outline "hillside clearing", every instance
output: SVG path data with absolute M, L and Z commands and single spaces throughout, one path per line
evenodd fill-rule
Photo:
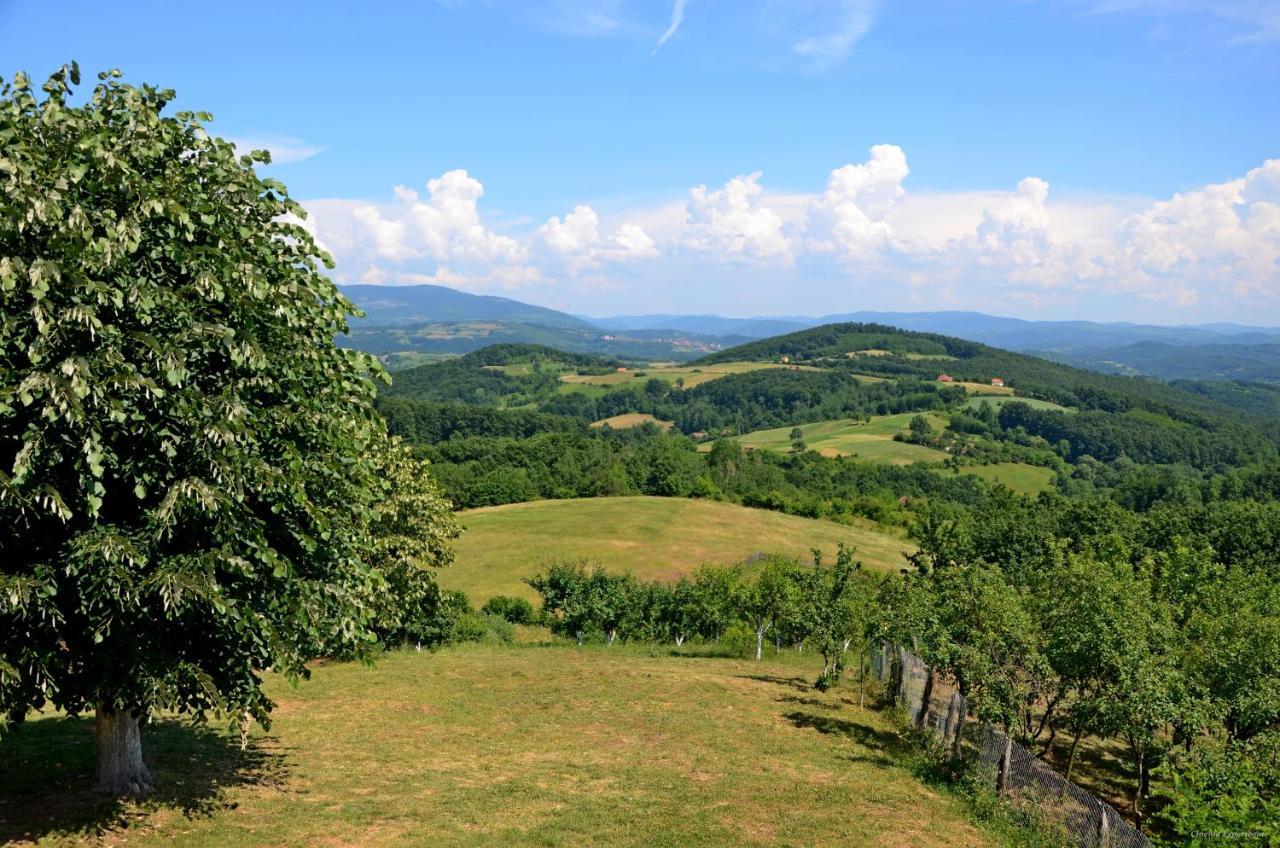
M 664 430 L 669 430 L 674 426 L 673 422 L 659 419 L 652 415 L 644 413 L 625 413 L 596 421 L 590 425 L 597 428 L 606 426 L 616 429 L 625 429 L 640 426 L 650 422 Z
M 91 783 L 93 741 L 90 719 L 36 718 L 0 742 L 17 783 L 11 809 L 0 808 L 0 842 L 33 836 L 40 845 L 300 846 L 794 845 L 989 846 L 993 841 L 967 821 L 961 803 L 926 787 L 900 765 L 899 737 L 885 716 L 858 708 L 851 684 L 822 695 L 807 686 L 816 670 L 794 657 L 763 662 L 650 655 L 636 648 L 508 648 L 475 646 L 431 653 L 397 652 L 383 656 L 373 669 L 357 664 L 323 664 L 299 689 L 270 678 L 266 689 L 279 702 L 270 734 L 255 730 L 247 755 L 225 731 L 161 720 L 147 731 L 148 756 L 163 793 L 145 804 L 112 805 L 76 788 Z M 192 761 L 219 773 L 218 787 L 194 785 Z
M 540 501 L 463 511 L 459 516 L 467 528 L 456 544 L 457 562 L 438 573 L 441 586 L 464 591 L 477 606 L 495 594 L 517 595 L 535 600 L 538 595 L 521 581 L 555 560 L 593 559 L 611 571 L 629 572 L 641 579 L 672 580 L 706 562 L 733 563 L 760 552 L 777 552 L 807 559 L 811 548 L 820 548 L 828 558 L 833 557 L 839 541 L 853 546 L 868 568 L 893 571 L 906 565 L 901 552 L 915 549 L 911 543 L 869 525 L 851 526 L 715 501 L 642 496 Z
M 963 387 L 969 394 L 1001 396 L 1013 396 L 1013 389 L 1006 386 L 995 386 L 988 383 L 963 381 L 953 381 L 951 385 Z
M 1021 463 L 1006 462 L 987 465 L 966 466 L 961 469 L 961 473 L 972 474 L 992 483 L 999 483 L 1018 493 L 1032 496 L 1052 488 L 1055 475 L 1054 471 L 1048 468 Z
M 901 465 L 917 462 L 940 462 L 949 456 L 946 452 L 915 444 L 893 441 L 893 435 L 906 430 L 915 413 L 875 417 L 866 423 L 858 419 L 842 419 L 797 425 L 802 432 L 806 447 L 828 456 L 851 455 L 870 461 Z M 792 450 L 791 425 L 748 433 L 734 438 L 747 447 L 785 452 Z M 935 414 L 925 415 L 935 429 L 943 429 L 947 423 L 946 418 Z
M 1002 406 L 1009 403 L 1023 403 L 1035 409 L 1065 412 L 1074 412 L 1075 410 L 1052 402 L 1038 399 L 1016 396 L 985 396 L 968 399 L 964 408 L 971 410 L 979 409 L 982 403 L 988 403 L 998 410 Z
M 662 364 L 599 375 L 564 374 L 561 378 L 562 382 L 576 386 L 603 386 L 616 387 L 638 381 L 642 383 L 652 378 L 659 379 L 674 386 L 677 380 L 682 380 L 682 388 L 690 388 L 729 375 L 761 370 L 792 367 L 797 370 L 819 370 L 809 366 L 788 366 L 782 363 L 746 362 L 720 363 L 696 367 Z

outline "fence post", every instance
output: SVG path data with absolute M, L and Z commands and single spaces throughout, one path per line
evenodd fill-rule
M 1099 848 L 1109 848 L 1110 844 L 1110 825 L 1107 805 L 1099 800 L 1101 816 L 1098 832 L 1098 844 Z
M 998 796 L 1003 797 L 1008 794 L 1008 789 L 1012 752 L 1012 738 L 1006 734 L 1004 741 L 1004 745 L 999 766 L 999 770 L 997 776 L 997 792 Z

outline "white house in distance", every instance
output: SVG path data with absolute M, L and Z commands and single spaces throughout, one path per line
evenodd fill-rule
M 993 387 L 1004 387 L 1005 383 L 1003 379 L 998 377 L 992 377 L 990 382 Z

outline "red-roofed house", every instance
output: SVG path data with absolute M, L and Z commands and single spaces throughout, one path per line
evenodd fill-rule
M 954 378 L 950 375 L 944 373 L 939 375 L 937 379 L 938 382 L 954 382 Z

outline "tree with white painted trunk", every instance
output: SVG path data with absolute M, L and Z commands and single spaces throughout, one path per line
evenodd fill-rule
M 373 408 L 377 361 L 333 344 L 355 309 L 321 270 L 329 261 L 298 221 L 305 215 L 280 184 L 258 177 L 254 166 L 270 161 L 265 151 L 241 156 L 230 143 L 207 135 L 196 113 L 165 114 L 174 92 L 122 83 L 118 72 L 103 73 L 90 98 L 76 106 L 71 96 L 79 71 L 69 65 L 36 90 L 23 74 L 0 86 L 0 464 L 0 714 L 15 718 L 42 707 L 97 715 L 97 789 L 114 794 L 145 795 L 153 785 L 141 751 L 146 720 L 157 710 L 267 722 L 272 704 L 259 686 L 267 669 L 296 681 L 320 649 L 361 656 L 376 644 L 372 627 L 388 582 L 367 555 L 380 532 L 378 506 L 388 495 L 386 427 Z
M 771 626 L 790 601 L 794 588 L 791 575 L 797 565 L 794 560 L 778 556 L 767 556 L 753 576 L 740 582 L 736 588 L 734 602 L 739 614 L 754 630 L 756 640 L 755 659 L 762 660 L 764 637 Z

